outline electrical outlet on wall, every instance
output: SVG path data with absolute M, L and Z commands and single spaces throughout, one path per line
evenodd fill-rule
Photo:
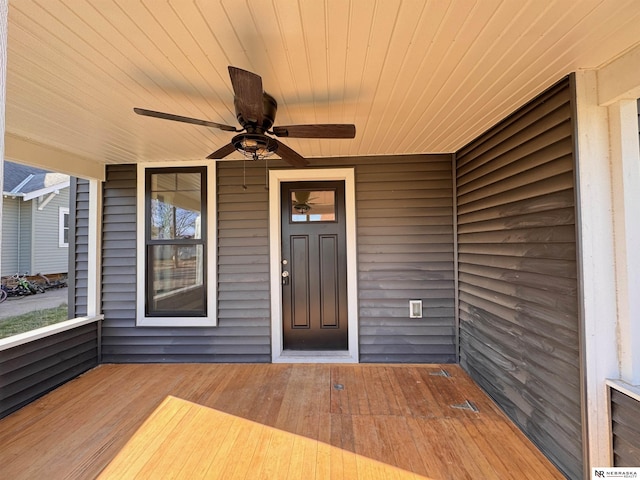
M 421 318 L 423 317 L 422 312 L 422 300 L 409 300 L 409 318 Z

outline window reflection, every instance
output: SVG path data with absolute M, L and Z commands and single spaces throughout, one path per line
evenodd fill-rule
M 291 192 L 291 222 L 323 222 L 336 220 L 335 207 L 335 190 L 314 191 L 306 190 L 296 190 Z
M 147 198 L 146 211 L 147 226 L 146 291 L 145 314 L 149 316 L 178 316 L 182 317 L 207 316 L 206 281 L 206 222 L 204 205 L 206 201 L 206 176 L 205 169 L 201 167 L 187 167 L 185 168 L 149 169 L 146 174 Z
M 153 309 L 156 313 L 169 312 L 205 312 L 205 295 L 203 295 L 204 282 L 203 269 L 203 245 L 156 245 L 151 248 L 152 268 L 153 275 L 152 290 Z
M 164 173 L 151 175 L 151 240 L 170 239 L 201 238 L 201 180 L 199 174 L 187 173 Z

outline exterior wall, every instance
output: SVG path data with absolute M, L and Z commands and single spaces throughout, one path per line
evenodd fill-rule
M 19 263 L 19 267 L 18 272 L 22 273 L 31 272 L 32 260 L 32 254 L 33 210 L 32 202 L 24 202 L 20 200 L 22 203 L 20 207 L 20 212 L 19 235 L 21 240 L 18 263 Z
M 32 265 L 29 273 L 33 274 L 40 273 L 46 274 L 53 273 L 67 273 L 69 269 L 69 247 L 59 247 L 59 207 L 69 208 L 69 188 L 65 188 L 48 203 L 42 210 L 38 209 L 39 199 L 31 200 L 33 217 L 32 256 Z
M 575 228 L 574 173 L 574 128 L 571 81 L 566 78 L 457 153 L 457 202 L 458 224 L 460 347 L 461 364 L 514 421 L 569 478 L 582 478 L 582 446 L 580 340 Z
M 32 273 L 31 264 L 31 240 L 33 209 L 32 202 L 24 202 L 23 199 L 18 197 L 14 198 L 3 198 L 2 239 L 2 267 L 1 276 L 13 275 L 17 273 Z
M 4 199 L 3 206 L 2 265 L 2 276 L 24 273 L 35 274 L 63 273 L 68 271 L 69 248 L 59 246 L 59 207 L 69 207 L 69 189 L 65 188 L 41 210 L 37 208 L 39 200 L 35 199 L 26 202 L 20 197 Z
M 416 155 L 358 159 L 356 166 L 356 198 L 360 340 L 360 362 L 383 362 L 456 363 L 454 307 L 454 282 L 452 172 L 452 155 Z M 423 300 L 423 319 L 409 319 L 409 303 L 411 299 Z
M 12 275 L 19 271 L 19 254 L 20 250 L 19 219 L 19 209 L 22 199 L 6 197 L 3 199 L 2 212 L 2 243 L 1 276 Z
M 84 372 L 98 365 L 98 335 L 99 323 L 92 323 L 0 351 L 0 419 Z
M 69 318 L 73 318 L 87 315 L 88 297 L 89 237 L 89 181 L 75 178 L 71 178 L 70 195 L 72 200 L 70 204 L 69 227 L 69 263 L 71 267 L 68 272 L 69 312 Z
M 361 362 L 453 362 L 455 358 L 452 175 L 451 155 L 416 156 L 346 159 L 313 159 L 313 167 L 355 167 L 357 202 Z M 243 162 L 219 162 L 217 185 L 218 217 L 218 326 L 210 328 L 135 327 L 135 233 L 136 171 L 133 165 L 109 166 L 104 187 L 103 228 L 103 359 L 107 362 L 270 362 L 269 217 L 264 164 L 249 162 L 245 165 L 247 190 L 243 190 Z M 425 319 L 409 319 L 408 299 L 423 299 Z M 282 162 L 272 160 L 269 167 L 282 168 Z
M 229 315 L 222 309 L 217 327 L 204 328 L 188 327 L 136 327 L 136 165 L 121 165 L 107 167 L 107 178 L 103 190 L 102 295 L 102 310 L 105 317 L 102 334 L 102 357 L 104 362 L 268 362 L 270 357 L 269 341 L 269 329 L 259 311 L 250 305 L 244 309 L 245 317 Z

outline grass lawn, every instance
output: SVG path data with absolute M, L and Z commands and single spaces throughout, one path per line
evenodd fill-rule
M 54 308 L 38 310 L 24 314 L 0 320 L 0 338 L 3 338 L 22 333 L 56 323 L 67 320 L 68 310 L 67 303 Z

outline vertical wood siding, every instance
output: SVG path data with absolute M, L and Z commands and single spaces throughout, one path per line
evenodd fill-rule
M 452 175 L 450 155 L 416 155 L 398 157 L 343 159 L 313 159 L 313 167 L 335 167 L 354 166 L 356 172 L 361 362 L 455 362 L 454 312 Z M 103 357 L 106 362 L 149 361 L 270 362 L 269 217 L 264 163 L 246 162 L 246 191 L 243 187 L 243 162 L 219 162 L 217 184 L 218 220 L 218 326 L 213 328 L 140 328 L 135 325 L 135 166 L 108 167 L 104 193 L 103 276 Z M 425 319 L 409 319 L 409 299 L 423 299 Z M 269 168 L 283 168 L 283 162 L 271 160 Z
M 92 323 L 2 351 L 0 351 L 0 419 L 84 372 L 98 365 L 98 323 Z
M 576 250 L 575 230 L 573 130 L 570 79 L 566 78 L 526 106 L 457 153 L 457 212 L 458 216 L 460 348 L 461 364 L 556 465 L 570 478 L 582 478 L 582 441 Z
M 633 398 L 610 387 L 611 409 L 611 424 L 613 455 L 613 465 L 617 467 L 623 467 L 636 466 L 640 465 L 640 445 L 638 441 L 640 437 L 640 402 Z

